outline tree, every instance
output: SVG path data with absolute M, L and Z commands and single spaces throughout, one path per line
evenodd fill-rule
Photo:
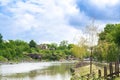
M 104 31 L 102 31 L 99 35 L 99 42 L 102 41 L 112 42 L 113 41 L 113 37 L 111 33 L 113 33 L 111 32 L 115 29 L 115 25 L 113 24 L 107 24 L 105 28 L 104 27 Z
M 73 46 L 72 51 L 73 55 L 80 59 L 82 62 L 83 58 L 87 52 L 86 48 L 83 46 L 74 45 L 74 48 Z
M 74 46 L 74 44 L 68 44 L 68 48 L 69 50 L 73 48 Z
M 61 40 L 59 47 L 60 49 L 64 49 L 67 48 L 68 44 L 68 41 L 64 40 L 62 42 Z
M 98 46 L 102 44 L 106 43 L 110 44 L 108 46 L 109 49 L 107 51 L 107 56 L 106 54 L 107 60 L 108 61 L 115 61 L 116 59 L 115 58 L 119 59 L 118 58 L 119 54 L 120 42 L 120 34 L 119 36 L 120 32 L 120 24 L 107 24 L 104 29 L 104 31 L 99 34 L 99 41 Z M 102 54 L 104 54 L 103 51 Z
M 33 40 L 32 39 L 29 43 L 30 48 L 36 48 L 36 44 L 37 45 L 35 41 Z
M 100 43 L 98 43 L 100 44 L 96 46 L 94 50 L 94 57 L 99 61 L 104 61 L 102 60 L 107 61 L 108 61 L 107 57 L 110 44 L 111 43 L 105 42 L 104 43 L 102 42 Z
M 4 42 L 3 41 L 2 37 L 3 39 L 3 37 L 0 33 L 0 43 Z
M 94 25 L 94 21 L 92 21 L 92 23 L 86 27 L 86 31 L 85 32 L 87 36 L 87 43 L 90 53 L 90 73 L 92 73 L 92 63 L 93 49 L 96 44 L 97 45 L 98 36 L 97 38 L 98 30 L 98 28 Z
M 111 31 L 113 37 L 113 41 L 120 47 L 120 24 L 116 24 L 115 26 L 115 30 L 114 28 L 112 33 Z
M 57 50 L 58 45 L 57 47 L 57 43 L 52 43 L 48 45 L 49 49 L 55 50 L 56 48 Z
M 113 31 L 111 33 L 113 38 L 112 38 L 114 43 L 118 46 L 115 48 L 119 50 L 117 52 L 116 55 L 117 53 L 116 57 L 117 55 L 117 60 L 119 60 L 120 58 L 119 59 L 120 53 L 120 49 L 119 51 L 120 47 L 120 24 L 115 24 L 115 29 L 113 29 Z
M 73 45 L 72 51 L 73 55 L 81 59 L 82 60 L 84 59 L 82 58 L 86 55 L 87 51 L 86 40 L 84 37 L 81 37 L 78 43 L 79 44 Z

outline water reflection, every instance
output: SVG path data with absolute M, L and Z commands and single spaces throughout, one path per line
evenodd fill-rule
M 70 72 L 70 67 L 74 66 L 73 65 L 73 63 L 52 63 L 52 65 L 44 68 L 42 69 L 38 69 L 34 70 L 24 73 L 18 73 L 4 76 L 0 77 L 1 79 L 0 80 L 69 80 L 71 75 Z

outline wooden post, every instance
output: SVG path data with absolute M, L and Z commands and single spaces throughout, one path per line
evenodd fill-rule
M 113 68 L 112 63 L 109 63 L 109 67 L 110 77 L 114 78 L 113 77 Z
M 117 63 L 118 75 L 119 77 L 119 61 L 117 61 Z
M 98 70 L 98 76 L 100 79 L 101 75 L 101 70 Z
M 90 74 L 92 74 L 92 50 L 93 48 L 91 46 L 91 50 L 90 59 Z
M 107 68 L 108 67 L 104 66 L 104 78 L 107 79 Z
M 117 62 L 115 62 L 115 73 L 116 77 L 118 73 L 117 65 Z
M 87 74 L 87 80 L 89 80 L 90 74 Z
M 119 62 L 117 62 L 119 61 L 115 62 L 115 75 L 118 76 L 119 76 Z
M 115 64 L 115 70 L 116 76 L 119 76 L 119 62 L 118 60 Z

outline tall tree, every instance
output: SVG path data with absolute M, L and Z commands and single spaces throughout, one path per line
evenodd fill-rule
M 93 49 L 96 44 L 97 46 L 97 39 L 98 41 L 97 33 L 98 35 L 98 30 L 97 26 L 94 25 L 94 19 L 91 24 L 86 27 L 86 31 L 87 39 L 88 43 L 87 44 L 89 48 L 90 52 L 90 73 L 92 73 L 92 63 Z
M 113 41 L 120 47 L 120 24 L 116 24 L 115 27 L 115 28 L 112 33 L 113 37 Z
M 67 48 L 68 44 L 68 41 L 64 40 L 62 42 L 61 40 L 59 47 L 61 48 L 59 49 L 63 49 Z
M 81 37 L 79 41 L 76 45 L 73 45 L 72 50 L 73 55 L 77 57 L 78 59 L 79 57 L 81 61 L 82 61 L 84 57 L 87 53 L 88 51 L 87 52 L 86 39 L 83 37 Z
M 31 47 L 36 48 L 36 44 L 37 45 L 35 41 L 33 40 L 32 39 L 29 43 L 30 48 L 33 48 Z
M 0 43 L 4 42 L 3 41 L 2 37 L 3 38 L 2 34 L 0 34 L 0 35 Z
M 101 53 L 103 55 L 105 51 L 107 55 L 103 56 L 107 58 L 107 61 L 116 61 L 114 60 L 118 59 L 119 55 L 120 41 L 120 24 L 107 24 L 104 29 L 104 31 L 99 34 L 99 42 L 98 46 L 102 45 L 103 47 L 100 48 L 104 48 L 104 44 L 107 43 L 108 45 L 106 49 L 103 49 Z M 107 52 L 106 50 L 107 49 Z

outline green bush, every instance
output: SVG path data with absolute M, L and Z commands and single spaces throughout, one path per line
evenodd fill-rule
M 0 62 L 7 62 L 8 60 L 2 56 L 0 56 Z

